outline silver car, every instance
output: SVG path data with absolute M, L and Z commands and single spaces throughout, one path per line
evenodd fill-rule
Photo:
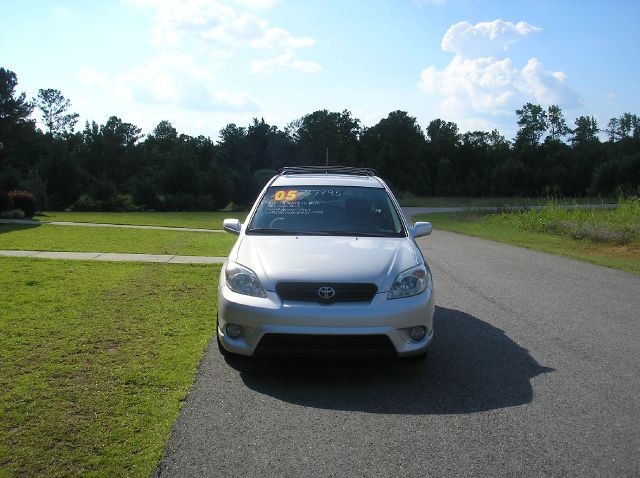
M 289 167 L 282 170 L 267 183 L 243 225 L 236 219 L 225 219 L 223 228 L 239 237 L 221 271 L 218 294 L 217 336 L 220 352 L 224 354 L 252 355 L 298 353 L 345 354 L 389 354 L 402 357 L 425 358 L 433 336 L 434 297 L 431 272 L 414 238 L 431 234 L 431 224 L 423 221 L 410 226 L 390 189 L 371 169 L 336 167 Z

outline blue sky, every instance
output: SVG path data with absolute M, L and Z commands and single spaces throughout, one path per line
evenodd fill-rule
M 282 128 L 302 115 L 324 108 L 334 111 L 349 110 L 369 127 L 394 110 L 406 110 L 425 128 L 433 118 L 457 122 L 461 131 L 498 129 L 510 139 L 516 131 L 514 110 L 526 102 L 561 105 L 570 125 L 579 115 L 594 115 L 604 128 L 609 118 L 628 112 L 640 114 L 638 51 L 640 4 L 637 0 L 607 2 L 568 0 L 477 1 L 469 0 L 159 0 L 43 1 L 3 0 L 0 36 L 0 65 L 18 74 L 18 90 L 35 97 L 39 88 L 59 88 L 82 118 L 103 124 L 112 114 L 149 132 L 162 120 L 169 120 L 182 133 L 218 138 L 219 129 L 232 122 L 244 127 L 256 116 Z

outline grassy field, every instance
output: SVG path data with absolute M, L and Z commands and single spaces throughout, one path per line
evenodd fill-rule
M 35 216 L 34 220 L 49 221 L 82 222 L 133 225 L 144 225 L 212 229 L 221 229 L 223 220 L 227 218 L 237 218 L 244 221 L 248 212 L 126 212 L 122 213 L 100 212 L 45 212 Z
M 80 262 L 0 257 L 0 289 L 2 293 L 0 316 L 0 476 L 131 476 L 148 477 L 159 461 L 173 423 L 193 381 L 197 365 L 214 330 L 216 290 L 219 266 Z
M 549 200 L 544 198 L 498 197 L 421 197 L 410 195 L 405 195 L 398 198 L 402 207 L 467 207 L 471 208 L 478 207 L 495 207 L 499 208 L 508 207 L 522 207 L 542 205 L 546 204 Z M 558 204 L 592 204 L 615 203 L 615 199 L 592 197 L 585 197 L 581 198 L 567 198 L 554 200 Z
M 632 244 L 640 240 L 640 199 L 620 199 L 615 209 L 576 209 L 570 210 L 559 207 L 552 203 L 546 209 L 525 211 L 515 214 L 501 214 L 489 216 L 485 220 L 500 225 L 505 225 L 524 231 L 545 232 L 575 239 L 588 239 L 594 242 L 618 245 Z
M 36 226 L 9 224 L 0 224 L 0 249 L 21 250 L 136 253 L 217 256 L 227 256 L 237 237 L 228 233 L 216 233 L 115 228 L 44 225 Z
M 491 215 L 483 215 L 471 213 L 439 214 L 431 214 L 414 216 L 414 220 L 426 220 L 432 222 L 435 228 L 502 242 L 585 261 L 634 273 L 640 274 L 640 202 L 626 206 L 622 204 L 617 210 L 564 210 L 557 208 L 541 211 L 532 211 Z

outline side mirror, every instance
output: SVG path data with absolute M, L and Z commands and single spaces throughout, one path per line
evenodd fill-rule
M 412 229 L 412 236 L 415 238 L 423 236 L 430 235 L 432 231 L 432 224 L 429 222 L 416 222 Z
M 223 229 L 227 232 L 229 232 L 235 235 L 239 235 L 241 230 L 241 224 L 239 220 L 237 219 L 224 219 L 223 224 Z

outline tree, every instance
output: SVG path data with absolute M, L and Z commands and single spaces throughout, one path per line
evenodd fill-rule
M 510 155 L 509 142 L 495 129 L 490 133 L 479 131 L 466 132 L 461 136 L 462 143 L 459 149 L 458 170 L 459 170 L 458 179 L 466 178 L 464 183 L 465 195 L 481 195 L 489 192 L 489 185 L 490 175 L 496 163 L 500 162 Z
M 25 126 L 32 127 L 33 123 L 28 119 L 33 109 L 33 105 L 26 100 L 26 94 L 23 92 L 16 96 L 15 91 L 18 83 L 16 74 L 11 71 L 0 67 L 0 140 L 3 144 L 3 149 L 6 151 L 10 149 L 10 144 L 15 138 L 16 130 L 23 129 Z
M 531 103 L 527 103 L 520 109 L 516 110 L 516 114 L 518 118 L 517 124 L 520 128 L 516 135 L 515 143 L 516 149 L 521 149 L 524 147 L 534 147 L 538 145 L 543 133 L 548 129 L 548 121 L 547 114 L 540 105 L 535 105 Z
M 299 150 L 298 161 L 302 164 L 324 164 L 328 149 L 329 155 L 330 164 L 355 165 L 357 157 L 358 140 L 361 132 L 360 121 L 352 117 L 351 112 L 345 110 L 341 113 L 331 112 L 325 109 L 311 113 L 293 122 L 287 127 L 287 131 L 297 145 Z
M 26 100 L 26 95 L 24 92 L 15 97 L 15 89 L 18 83 L 16 74 L 11 71 L 0 67 L 0 133 L 4 132 L 3 126 L 14 123 L 24 123 L 29 121 L 29 117 L 33 109 L 33 105 Z
M 388 180 L 393 187 L 401 191 L 410 191 L 420 194 L 428 193 L 430 180 L 429 172 L 425 160 L 426 139 L 415 117 L 409 116 L 405 111 L 393 111 L 374 126 L 365 130 L 360 138 L 361 150 L 360 164 L 377 169 L 380 174 Z
M 571 142 L 573 146 L 578 147 L 590 144 L 598 141 L 598 132 L 600 131 L 596 120 L 593 116 L 581 116 L 575 120 L 576 127 L 573 131 Z
M 72 133 L 79 117 L 78 113 L 67 113 L 71 106 L 70 100 L 66 99 L 58 89 L 40 89 L 37 98 L 34 98 L 34 102 L 41 111 L 43 122 L 46 127 L 47 133 L 53 136 L 59 137 L 68 133 Z
M 265 122 L 263 117 L 259 120 L 255 117 L 252 123 L 247 130 L 247 140 L 253 153 L 253 159 L 254 163 L 252 167 L 254 171 L 265 170 L 276 170 L 286 165 L 291 165 L 293 160 L 295 146 L 290 136 L 276 127 Z
M 450 161 L 446 158 L 440 158 L 438 165 L 438 170 L 435 185 L 435 192 L 440 195 L 446 196 L 455 194 L 456 190 L 456 183 L 453 170 Z
M 492 172 L 492 176 L 491 181 L 493 194 L 500 196 L 520 196 L 532 193 L 531 180 L 532 172 L 522 161 L 510 159 L 497 164 Z
M 549 130 L 549 138 L 559 141 L 565 136 L 571 132 L 567 125 L 563 115 L 562 111 L 559 106 L 555 105 L 550 105 L 547 111 L 547 115 Z
M 0 188 L 7 188 L 16 187 L 21 175 L 27 175 L 38 159 L 38 142 L 34 124 L 29 118 L 34 106 L 27 101 L 25 92 L 16 95 L 15 91 L 18 83 L 16 73 L 0 67 L 0 142 L 2 146 L 0 153 L 0 170 L 4 174 L 0 181 Z
M 164 119 L 144 139 L 139 128 L 112 115 L 103 126 L 91 120 L 81 132 L 72 133 L 78 116 L 70 112 L 70 102 L 56 89 L 42 89 L 30 103 L 24 93 L 16 93 L 17 79 L 14 72 L 0 68 L 0 144 L 0 190 L 26 189 L 54 208 L 83 207 L 106 209 L 141 206 L 159 210 L 213 210 L 229 204 L 246 205 L 252 202 L 268 178 L 284 165 L 324 164 L 328 148 L 330 165 L 373 166 L 398 193 L 451 195 L 518 194 L 638 194 L 640 190 L 640 117 L 626 112 L 607 123 L 608 142 L 600 141 L 598 123 L 592 115 L 575 119 L 575 128 L 570 132 L 559 105 L 543 107 L 528 102 L 516 111 L 519 129 L 513 144 L 496 130 L 459 132 L 457 124 L 436 118 L 424 129 L 405 111 L 392 111 L 374 126 L 365 129 L 349 111 L 333 112 L 323 109 L 300 117 L 281 130 L 257 117 L 244 127 L 231 124 L 222 129 L 216 142 L 205 136 L 192 137 L 181 133 Z M 41 130 L 37 130 L 31 116 L 36 106 L 42 114 Z
M 615 117 L 610 119 L 605 130 L 608 136 L 609 142 L 614 143 L 620 139 L 621 139 L 619 120 Z
M 640 122 L 638 116 L 634 114 L 629 113 L 625 113 L 618 119 L 618 131 L 621 139 L 624 138 L 631 138 L 638 139 Z
M 147 145 L 151 147 L 156 147 L 160 153 L 166 153 L 173 149 L 178 143 L 178 132 L 169 121 L 163 120 L 157 125 L 147 139 Z
M 435 173 L 435 178 L 434 189 L 437 194 L 452 194 L 456 188 L 455 182 L 455 178 L 464 178 L 463 173 L 461 175 L 460 154 L 460 137 L 457 124 L 453 122 L 448 122 L 441 119 L 435 119 L 430 122 L 426 129 L 428 140 L 427 144 L 425 148 L 426 152 L 425 157 L 427 168 Z
M 437 160 L 446 157 L 451 157 L 454 150 L 456 150 L 459 145 L 460 138 L 457 124 L 453 122 L 447 122 L 441 119 L 436 119 L 431 121 L 427 127 L 427 135 L 430 141 L 432 151 Z
M 129 148 L 133 146 L 142 138 L 141 129 L 130 123 L 123 122 L 121 119 L 115 116 L 111 116 L 104 125 L 100 127 L 100 132 L 103 136 L 106 144 L 113 148 Z
M 217 145 L 216 150 L 216 159 L 223 173 L 229 172 L 229 180 L 231 183 L 231 195 L 230 200 L 239 205 L 245 204 L 249 201 L 253 199 L 253 194 L 256 188 L 252 181 L 252 175 L 251 164 L 253 164 L 253 152 L 249 146 L 246 128 L 238 126 L 234 124 L 229 124 L 220 131 L 220 141 Z
M 152 134 L 157 140 L 169 142 L 175 142 L 178 137 L 178 132 L 168 120 L 163 120 L 153 130 Z
M 594 171 L 597 167 L 606 157 L 606 150 L 600 141 L 598 134 L 600 130 L 596 119 L 592 116 L 581 116 L 575 120 L 575 127 L 571 137 L 572 153 L 573 157 L 570 163 L 570 176 L 572 185 L 571 189 L 574 194 L 586 194 Z

